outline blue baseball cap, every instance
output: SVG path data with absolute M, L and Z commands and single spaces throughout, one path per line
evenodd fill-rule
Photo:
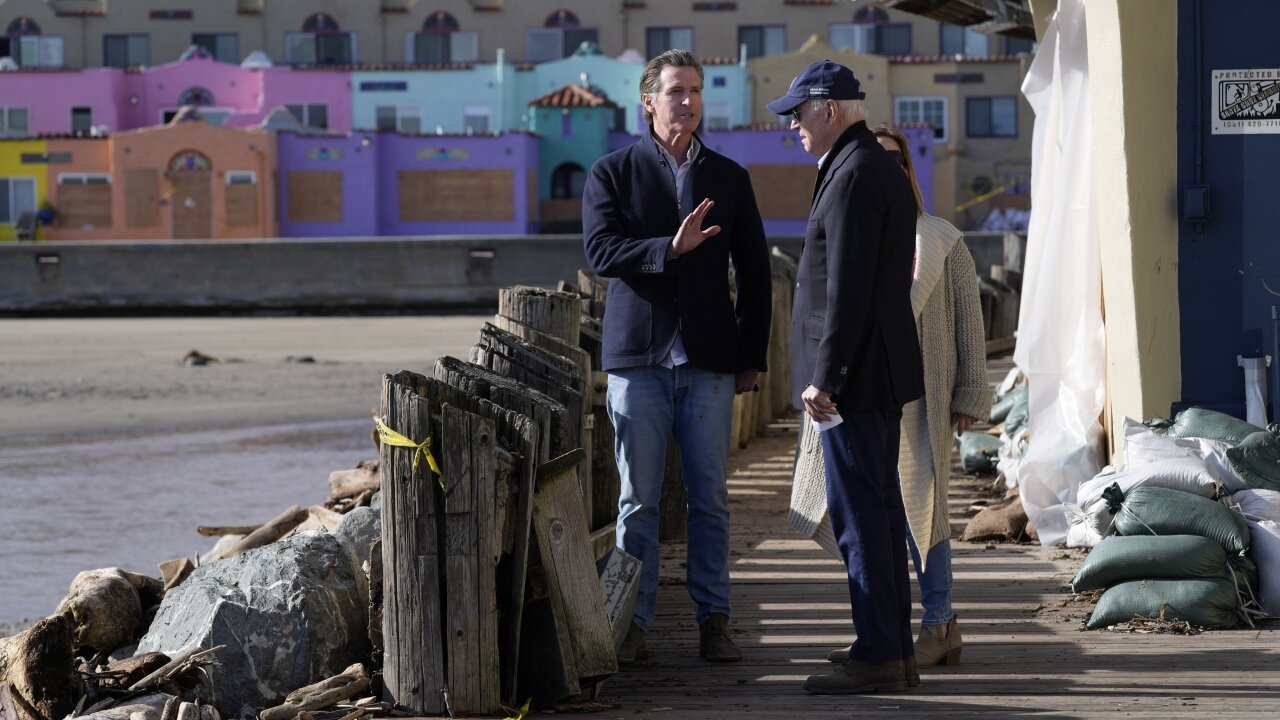
M 865 99 L 865 93 L 861 91 L 860 83 L 849 68 L 829 60 L 823 60 L 811 64 L 794 79 L 786 94 L 767 104 L 767 108 L 776 115 L 785 115 L 809 99 L 825 100 L 840 100 Z

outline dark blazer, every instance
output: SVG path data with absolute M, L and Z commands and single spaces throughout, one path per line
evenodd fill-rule
M 858 122 L 841 135 L 833 147 L 825 169 L 821 170 L 813 199 L 798 271 L 791 330 L 792 390 L 795 406 L 802 407 L 801 395 L 809 384 L 832 394 L 841 411 L 887 410 L 901 407 L 923 394 L 923 374 L 919 342 L 910 303 L 917 213 L 913 190 L 905 173 L 877 141 L 864 122 Z
M 720 225 L 722 231 L 679 258 L 668 260 L 666 255 L 684 217 L 679 208 L 673 175 L 654 139 L 649 134 L 638 142 L 603 157 L 592 167 L 583 192 L 584 249 L 589 268 L 610 280 L 603 326 L 602 370 L 660 364 L 672 346 L 678 328 L 691 365 L 707 370 L 728 373 L 754 368 L 765 372 L 772 309 L 770 256 L 749 175 L 743 168 L 703 144 L 689 171 L 692 203 L 689 212 L 707 196 L 714 201 L 703 226 Z M 731 298 L 728 277 L 731 258 L 738 290 L 736 303 Z

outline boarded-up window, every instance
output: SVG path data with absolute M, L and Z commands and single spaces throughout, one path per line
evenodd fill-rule
M 130 227 L 154 227 L 160 224 L 158 188 L 158 171 L 154 169 L 127 169 L 125 173 L 125 197 L 126 225 Z
M 527 177 L 526 181 L 527 189 L 526 222 L 538 222 L 539 218 L 537 216 L 539 203 L 538 198 L 538 177 L 536 169 L 532 168 L 527 170 Z
M 807 165 L 751 165 L 747 167 L 762 218 L 778 220 L 787 219 L 807 219 L 809 215 L 813 186 L 817 170 L 815 166 Z
M 289 171 L 288 176 L 288 217 L 291 222 L 342 222 L 343 216 L 342 171 Z
M 226 222 L 228 227 L 245 227 L 256 226 L 259 222 L 259 189 L 257 184 L 229 184 L 225 186 L 226 198 Z
M 441 221 L 509 221 L 514 219 L 514 184 L 513 171 L 506 169 L 482 170 L 402 170 L 398 172 L 400 220 L 406 222 Z
M 96 228 L 110 228 L 112 224 L 112 190 L 110 184 L 62 184 L 58 190 L 58 212 L 60 224 L 69 229 Z

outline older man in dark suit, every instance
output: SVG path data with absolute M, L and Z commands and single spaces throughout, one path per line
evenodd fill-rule
M 701 119 L 702 67 L 690 53 L 672 49 L 649 61 L 640 79 L 640 94 L 651 131 L 631 146 L 605 156 L 593 166 L 584 189 L 583 214 L 585 255 L 592 270 L 610 279 L 603 328 L 603 370 L 609 373 L 607 405 L 616 433 L 615 452 L 621 478 L 616 544 L 643 562 L 634 619 L 618 656 L 623 665 L 646 657 L 645 629 L 654 617 L 658 572 L 659 505 L 668 437 L 674 437 L 681 450 L 682 474 L 688 493 L 688 589 L 695 602 L 702 658 L 720 663 L 742 659 L 729 634 L 729 514 L 726 482 L 733 394 L 753 390 L 758 372 L 765 371 L 772 306 L 769 253 L 750 181 L 744 169 L 704 145 L 694 132 Z M 728 278 L 731 259 L 737 284 L 736 301 L 731 297 Z
M 793 400 L 814 422 L 840 422 L 821 431 L 830 516 L 847 568 L 856 637 L 846 662 L 832 675 L 810 676 L 804 686 L 810 692 L 828 694 L 899 690 L 917 682 L 910 625 L 910 593 L 907 569 L 906 520 L 897 471 L 901 407 L 923 394 L 922 362 L 910 301 L 917 207 L 909 180 L 867 127 L 860 83 L 848 68 L 828 60 L 811 64 L 793 82 L 786 94 L 769 104 L 770 111 L 789 116 L 807 152 L 821 159 L 799 267 L 791 330 Z

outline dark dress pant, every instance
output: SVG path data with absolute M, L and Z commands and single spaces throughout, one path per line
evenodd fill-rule
M 901 413 L 901 409 L 842 413 L 843 423 L 821 433 L 827 489 L 828 507 L 836 540 L 845 560 L 856 638 L 849 656 L 867 662 L 886 662 L 910 657 L 914 653 L 910 627 L 910 584 L 908 568 L 907 524 L 897 469 Z

